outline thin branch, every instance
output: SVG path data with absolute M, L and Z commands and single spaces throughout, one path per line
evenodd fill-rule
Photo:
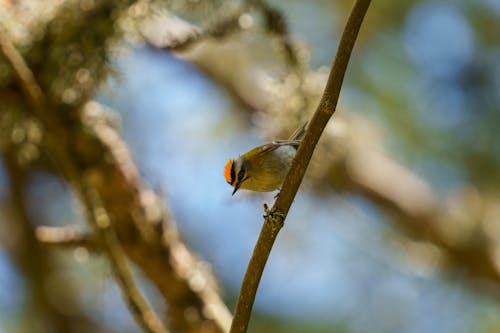
M 267 209 L 263 226 L 243 280 L 230 333 L 246 332 L 257 289 L 267 260 L 275 240 L 282 226 L 302 180 L 317 143 L 328 121 L 335 112 L 345 72 L 362 22 L 370 4 L 371 0 L 357 0 L 355 3 L 345 27 L 323 96 L 306 132 L 305 136 L 292 163 L 291 168 L 285 179 L 282 189 L 272 209 Z
M 209 38 L 220 39 L 224 38 L 233 33 L 242 30 L 239 21 L 242 15 L 246 13 L 249 9 L 247 5 L 243 5 L 238 8 L 230 10 L 226 8 L 217 16 L 218 18 L 215 22 L 205 27 L 199 27 L 176 16 L 164 14 L 164 16 L 158 17 L 159 21 L 150 21 L 151 26 L 146 25 L 141 34 L 146 41 L 155 47 L 170 51 L 181 52 L 188 50 L 193 46 Z M 165 35 L 161 35 L 158 39 L 158 30 L 169 32 Z M 156 27 L 157 23 L 162 26 Z
M 152 27 L 141 32 L 143 38 L 150 44 L 158 48 L 170 51 L 179 52 L 183 52 L 189 49 L 193 46 L 207 39 L 222 39 L 236 32 L 245 30 L 247 28 L 241 25 L 241 19 L 244 14 L 249 14 L 252 10 L 260 12 L 264 19 L 264 27 L 267 32 L 277 37 L 282 48 L 288 65 L 295 67 L 301 63 L 297 52 L 297 48 L 289 34 L 289 28 L 284 16 L 280 11 L 262 0 L 246 0 L 238 7 L 234 9 L 224 7 L 215 15 L 216 19 L 204 27 L 200 27 L 186 21 L 176 16 L 172 15 L 161 17 L 162 21 L 155 24 L 161 24 L 161 27 Z M 168 33 L 158 37 L 158 31 L 167 31 Z
M 29 97 L 28 101 L 37 112 L 42 112 L 47 102 L 45 97 L 40 87 L 37 83 L 32 71 L 29 68 L 21 55 L 8 37 L 4 28 L 0 25 L 0 49 L 11 65 L 17 75 L 19 83 L 25 94 Z
M 280 44 L 282 45 L 288 64 L 293 67 L 299 65 L 299 58 L 294 44 L 289 32 L 289 28 L 286 20 L 281 11 L 270 5 L 265 0 L 245 0 L 249 7 L 254 7 L 262 12 L 265 20 L 266 30 L 278 36 Z
M 93 222 L 95 227 L 99 232 L 102 242 L 110 260 L 114 273 L 122 292 L 122 294 L 128 306 L 136 321 L 142 328 L 145 332 L 154 333 L 168 333 L 168 331 L 142 295 L 135 283 L 131 272 L 128 267 L 126 256 L 121 246 L 113 228 L 108 214 L 101 200 L 98 192 L 94 189 L 89 188 L 86 192 L 86 198 L 92 208 L 90 220 Z
M 100 247 L 93 233 L 83 231 L 79 227 L 71 225 L 58 227 L 48 226 L 40 226 L 35 229 L 35 235 L 37 239 L 41 244 L 59 247 L 67 248 L 84 247 L 88 250 L 96 252 L 100 251 Z

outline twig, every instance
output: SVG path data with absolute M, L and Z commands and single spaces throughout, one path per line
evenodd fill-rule
M 157 34 L 158 29 L 152 29 L 153 33 L 141 32 L 144 39 L 153 46 L 169 51 L 180 52 L 186 51 L 196 44 L 209 38 L 220 39 L 227 37 L 231 34 L 246 29 L 240 25 L 240 20 L 243 14 L 251 12 L 251 10 L 260 11 L 264 18 L 264 23 L 266 31 L 276 36 L 279 40 L 286 58 L 287 64 L 293 67 L 299 65 L 300 61 L 293 41 L 289 34 L 289 29 L 286 20 L 280 11 L 261 0 L 245 0 L 238 8 L 229 10 L 225 7 L 216 16 L 216 20 L 212 23 L 204 27 L 199 27 L 185 21 L 178 17 L 174 16 L 167 20 L 160 29 L 169 31 L 169 34 L 161 40 L 155 41 L 153 34 Z
M 127 267 L 125 256 L 113 231 L 106 211 L 100 203 L 100 199 L 96 191 L 87 191 L 83 185 L 78 181 L 77 170 L 66 155 L 55 142 L 51 142 L 51 147 L 53 151 L 64 163 L 66 174 L 69 180 L 73 180 L 73 184 L 77 189 L 86 208 L 90 219 L 101 233 L 113 267 L 125 298 L 137 322 L 145 331 L 153 333 L 164 333 L 168 332 L 144 299 L 137 288 Z M 44 124 L 52 128 L 56 127 L 57 121 L 47 110 L 47 100 L 30 69 L 19 52 L 5 33 L 0 33 L 0 49 L 10 63 L 17 75 L 20 83 L 37 115 L 43 120 Z
M 89 250 L 96 252 L 100 250 L 100 246 L 92 233 L 83 231 L 79 228 L 72 225 L 57 227 L 49 226 L 40 226 L 35 229 L 35 235 L 37 239 L 41 244 L 67 248 L 84 247 Z
M 252 6 L 261 11 L 264 17 L 267 31 L 268 31 L 278 36 L 280 44 L 282 45 L 288 64 L 294 67 L 299 64 L 299 60 L 294 43 L 289 34 L 289 28 L 285 18 L 281 11 L 270 5 L 265 0 L 245 0 L 249 7 L 253 7 Z
M 357 35 L 371 0 L 356 0 L 344 30 L 326 87 L 319 105 L 310 122 L 304 138 L 292 163 L 291 168 L 285 179 L 282 189 L 272 209 L 265 208 L 266 213 L 264 223 L 245 274 L 236 307 L 235 313 L 230 332 L 246 332 L 257 289 L 264 268 L 275 240 L 282 226 L 302 180 L 317 143 L 328 121 L 335 111 L 344 76 Z
M 147 28 L 146 31 L 141 33 L 146 41 L 156 47 L 169 51 L 182 52 L 187 50 L 198 43 L 209 38 L 220 39 L 224 38 L 234 32 L 242 29 L 239 23 L 240 17 L 248 10 L 248 6 L 244 5 L 236 9 L 228 11 L 227 9 L 221 12 L 217 20 L 213 23 L 203 28 L 194 25 L 176 16 L 168 17 L 166 21 L 162 23 L 161 30 L 169 30 L 169 34 L 162 40 L 155 41 L 155 37 L 158 29 L 154 29 L 149 33 Z
M 28 101 L 34 109 L 41 113 L 46 104 L 46 99 L 32 72 L 27 65 L 22 56 L 17 50 L 10 39 L 7 36 L 5 29 L 0 25 L 0 49 L 10 63 L 18 77 L 19 82 L 21 87 L 28 96 Z
M 121 246 L 113 228 L 107 212 L 103 205 L 98 193 L 95 189 L 89 188 L 86 192 L 86 198 L 92 208 L 91 219 L 99 233 L 106 251 L 110 260 L 114 273 L 122 292 L 122 294 L 130 310 L 137 322 L 145 332 L 156 333 L 169 333 L 163 324 L 158 318 L 139 290 L 128 267 L 126 256 Z

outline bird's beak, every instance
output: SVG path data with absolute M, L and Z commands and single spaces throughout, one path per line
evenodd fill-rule
M 236 184 L 232 193 L 232 196 L 234 196 L 234 194 L 238 191 L 239 187 L 239 184 Z

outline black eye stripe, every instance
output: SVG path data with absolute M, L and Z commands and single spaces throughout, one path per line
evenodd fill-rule
M 242 168 L 238 173 L 238 180 L 240 180 L 240 181 L 244 178 L 245 172 L 246 171 Z
M 231 178 L 231 183 L 233 183 L 235 179 L 236 175 L 235 174 L 235 163 L 232 163 L 231 168 L 230 174 Z

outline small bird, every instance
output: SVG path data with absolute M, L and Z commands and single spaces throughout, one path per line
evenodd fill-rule
M 233 196 L 239 189 L 243 189 L 261 192 L 269 192 L 280 188 L 288 171 L 306 130 L 307 122 L 293 133 L 289 140 L 277 140 L 254 148 L 240 156 L 235 160 L 231 159 L 226 163 L 224 170 L 224 177 L 229 184 L 234 187 L 232 194 Z

